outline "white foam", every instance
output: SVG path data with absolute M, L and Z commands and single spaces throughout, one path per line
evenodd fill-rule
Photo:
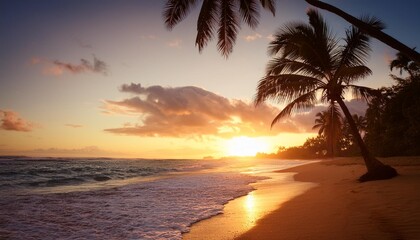
M 257 181 L 257 177 L 233 173 L 206 173 L 180 176 L 148 182 L 133 184 L 118 188 L 106 189 L 96 191 L 17 196 L 7 196 L 0 201 L 3 209 L 0 213 L 0 219 L 3 219 L 0 234 L 12 238 L 29 239 L 33 238 L 54 239 L 181 239 L 181 233 L 189 231 L 189 226 L 198 221 L 222 213 L 224 204 L 230 200 L 248 193 L 253 188 L 247 184 Z

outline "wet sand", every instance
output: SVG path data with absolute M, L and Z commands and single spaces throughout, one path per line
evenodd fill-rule
M 315 186 L 317 184 L 305 182 L 296 182 L 293 178 L 294 173 L 290 172 L 278 173 L 273 172 L 260 174 L 271 178 L 269 179 L 260 181 L 252 185 L 257 189 L 245 196 L 233 200 L 226 204 L 222 214 L 197 223 L 193 225 L 189 233 L 183 234 L 183 239 L 188 240 L 200 240 L 204 239 L 209 240 L 229 240 L 239 236 L 249 230 L 256 225 L 257 220 L 268 214 L 278 208 L 280 204 L 285 202 Z

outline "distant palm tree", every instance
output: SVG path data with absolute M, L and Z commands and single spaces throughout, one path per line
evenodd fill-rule
M 396 59 L 392 60 L 390 63 L 390 68 L 391 72 L 394 68 L 396 68 L 400 70 L 400 75 L 402 75 L 403 71 L 405 71 L 409 74 L 411 78 L 415 77 L 416 75 L 420 75 L 420 64 L 417 63 L 413 61 L 404 54 L 400 52 L 395 55 L 397 55 Z
M 356 126 L 360 134 L 362 135 L 362 133 L 366 130 L 367 126 L 367 120 L 365 116 L 360 116 L 356 114 L 353 114 L 352 116 Z
M 197 24 L 197 32 L 196 45 L 198 45 L 200 52 L 212 38 L 214 33 L 214 29 L 218 24 L 218 47 L 220 52 L 226 57 L 231 53 L 234 45 L 239 28 L 239 20 L 237 13 L 238 11 L 242 18 L 252 29 L 256 27 L 258 23 L 259 13 L 259 3 L 265 9 L 269 10 L 275 16 L 275 1 L 271 0 L 203 0 L 201 9 Z M 395 49 L 402 52 L 412 60 L 420 64 L 420 54 L 413 49 L 409 47 L 377 28 L 359 19 L 354 17 L 334 6 L 319 0 L 305 0 L 307 3 L 335 14 L 382 42 Z M 187 15 L 192 7 L 199 1 L 196 0 L 167 0 L 164 12 L 165 24 L 170 30 Z
M 259 16 L 260 5 L 265 9 L 270 11 L 274 16 L 275 12 L 274 0 L 203 0 L 197 23 L 197 29 L 196 46 L 198 46 L 200 52 L 214 36 L 214 31 L 217 25 L 218 41 L 218 50 L 226 57 L 232 52 L 240 26 L 241 19 L 247 23 L 252 29 L 256 28 L 259 22 Z M 196 4 L 197 0 L 167 0 L 163 14 L 164 16 L 166 26 L 171 29 L 178 23 L 186 17 L 192 7 Z
M 342 123 L 343 123 L 341 114 L 337 106 L 338 105 L 330 105 L 328 109 L 324 111 L 320 112 L 316 114 L 315 124 L 312 129 L 318 129 L 319 127 L 318 135 L 321 135 L 325 137 L 327 145 L 327 154 L 333 158 L 337 152 L 337 147 L 342 128 Z
M 347 30 L 343 45 L 339 45 L 339 41 L 333 37 L 326 23 L 318 12 L 312 9 L 308 11 L 309 24 L 301 23 L 291 23 L 286 25 L 275 35 L 275 39 L 270 43 L 269 52 L 274 58 L 267 64 L 266 75 L 259 82 L 255 99 L 257 105 L 269 99 L 277 100 L 281 104 L 287 104 L 272 122 L 272 126 L 282 118 L 290 115 L 295 111 L 314 107 L 316 103 L 320 102 L 339 105 L 349 123 L 355 139 L 359 146 L 367 168 L 367 173 L 360 177 L 361 181 L 392 178 L 397 175 L 396 170 L 382 163 L 370 154 L 362 139 L 352 116 L 343 100 L 344 93 L 351 90 L 354 97 L 368 100 L 379 92 L 372 89 L 353 84 L 358 80 L 371 74 L 371 70 L 364 65 L 370 50 L 367 35 L 355 27 Z M 362 19 L 376 28 L 383 28 L 382 23 L 376 18 Z

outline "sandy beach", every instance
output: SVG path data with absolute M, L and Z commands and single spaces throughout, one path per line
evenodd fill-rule
M 283 204 L 279 208 L 260 220 L 254 228 L 236 239 L 385 239 L 420 239 L 420 162 L 418 158 L 390 158 L 383 161 L 396 167 L 400 175 L 394 179 L 361 183 L 356 181 L 357 177 L 364 173 L 365 169 L 360 159 L 338 159 L 302 166 L 287 170 L 299 173 L 294 176 L 297 181 L 318 183 L 319 185 Z
M 193 225 L 190 233 L 184 235 L 184 239 L 314 239 L 420 239 L 420 158 L 397 158 L 381 159 L 382 161 L 395 167 L 401 176 L 388 180 L 359 183 L 356 179 L 366 171 L 361 158 L 338 158 L 292 168 L 275 173 L 284 178 L 288 176 L 303 185 L 281 185 L 281 181 L 277 181 L 261 183 L 253 193 L 260 204 L 254 207 L 258 213 L 257 220 L 251 226 L 240 227 L 246 216 L 244 206 L 246 206 L 247 196 L 235 200 L 226 205 L 224 214 L 212 218 Z M 295 192 L 288 196 L 287 191 Z M 251 229 L 243 232 L 246 227 Z

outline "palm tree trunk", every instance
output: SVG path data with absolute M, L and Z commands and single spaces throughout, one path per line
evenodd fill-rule
M 304 0 L 308 3 L 318 8 L 320 8 L 335 14 L 346 20 L 348 22 L 360 29 L 369 35 L 384 43 L 393 48 L 403 53 L 412 60 L 420 64 L 420 54 L 411 48 L 400 42 L 396 39 L 378 29 L 373 27 L 366 23 L 331 5 L 318 0 Z
M 377 159 L 373 156 L 371 154 L 364 143 L 359 132 L 351 114 L 343 100 L 339 97 L 336 101 L 340 106 L 349 124 L 351 130 L 353 134 L 354 139 L 357 143 L 359 147 L 367 169 L 367 173 L 361 176 L 359 180 L 363 182 L 365 181 L 387 179 L 392 178 L 398 175 L 396 170 L 390 166 L 384 164 Z

